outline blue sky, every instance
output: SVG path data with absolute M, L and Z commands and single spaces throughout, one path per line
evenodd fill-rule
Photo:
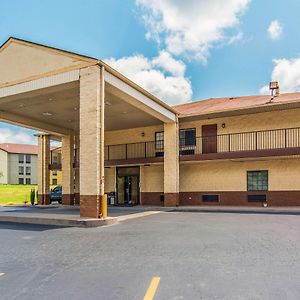
M 282 90 L 288 92 L 300 90 L 300 21 L 299 16 L 300 2 L 296 0 L 279 1 L 253 0 L 185 0 L 126 0 L 46 1 L 29 0 L 25 1 L 0 1 L 0 44 L 12 36 L 84 54 L 105 60 L 162 99 L 172 104 L 213 97 L 247 95 L 267 92 L 265 86 L 271 80 L 279 80 Z M 0 123 L 0 141 L 29 142 L 28 137 L 21 139 L 28 131 Z

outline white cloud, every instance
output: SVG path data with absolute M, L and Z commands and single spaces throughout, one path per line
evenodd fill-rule
M 139 85 L 155 95 L 160 99 L 167 102 L 172 105 L 185 102 L 191 99 L 192 93 L 192 89 L 190 80 L 184 76 L 185 70 L 185 66 L 183 62 L 176 60 L 166 51 L 161 51 L 158 56 L 152 59 L 147 58 L 142 55 L 135 55 L 118 59 L 112 58 L 105 60 L 109 65 L 122 73 Z
M 184 63 L 183 62 L 179 60 L 175 60 L 167 51 L 161 51 L 158 57 L 157 57 L 152 60 L 152 64 L 155 66 L 156 66 L 160 67 L 169 72 L 173 75 L 176 76 L 183 76 L 185 72 L 186 67 Z
M 28 144 L 36 144 L 37 142 L 36 137 L 34 137 L 31 133 L 27 132 L 26 131 L 25 129 L 21 129 L 16 131 L 9 128 L 0 128 L 0 143 L 9 143 Z
M 273 20 L 270 24 L 267 31 L 269 36 L 272 40 L 276 40 L 280 38 L 282 34 L 283 28 L 281 24 L 278 20 Z
M 280 90 L 283 92 L 293 92 L 300 91 L 300 57 L 296 58 L 286 59 L 287 58 L 277 59 L 273 60 L 275 65 L 271 75 L 271 81 L 278 81 L 280 86 Z M 268 94 L 269 92 L 268 86 L 263 86 L 260 90 L 260 94 Z
M 242 33 L 236 33 L 230 36 L 226 33 L 226 29 L 235 29 L 239 23 L 239 17 L 247 8 L 251 0 L 184 0 L 136 0 L 136 2 L 142 10 L 142 17 L 148 29 L 146 36 L 149 39 L 153 39 L 160 45 L 173 55 L 184 55 L 190 58 L 194 58 L 205 63 L 209 54 L 209 49 L 219 42 L 227 42 L 231 43 L 242 38 Z

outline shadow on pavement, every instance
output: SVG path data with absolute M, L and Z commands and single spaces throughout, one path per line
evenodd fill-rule
M 71 227 L 64 226 L 48 225 L 30 224 L 18 223 L 4 222 L 2 223 L 1 221 L 0 226 L 0 230 L 4 229 L 22 231 L 20 230 L 27 231 L 35 231 L 39 232 L 51 230 L 56 229 L 66 228 L 70 228 Z

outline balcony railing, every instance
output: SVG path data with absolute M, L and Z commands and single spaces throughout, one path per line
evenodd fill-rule
M 105 146 L 105 160 L 109 161 L 110 160 L 118 160 L 141 159 L 159 157 L 163 156 L 163 145 L 157 142 L 151 141 L 149 142 L 130 143 L 126 144 L 110 145 Z
M 300 154 L 300 128 L 287 128 L 279 129 L 258 131 L 235 133 L 225 134 L 203 137 L 197 137 L 195 141 L 180 140 L 179 151 L 182 160 L 207 159 L 230 158 L 238 157 L 242 153 L 244 157 L 260 155 L 266 156 L 273 155 L 281 155 Z M 124 162 L 140 163 L 161 162 L 164 154 L 164 148 L 163 141 L 150 141 L 148 142 L 130 143 L 126 144 L 108 145 L 105 146 L 105 161 L 112 165 Z M 75 149 L 75 159 L 74 168 L 79 167 L 79 149 Z M 192 155 L 196 156 L 193 159 Z
M 235 133 L 217 135 L 213 136 L 197 137 L 195 141 L 188 144 L 186 141 L 180 141 L 180 155 L 191 155 L 215 153 L 223 153 L 247 151 L 271 150 L 278 149 L 284 149 L 300 147 L 300 128 L 286 128 L 284 129 L 279 129 L 258 131 Z

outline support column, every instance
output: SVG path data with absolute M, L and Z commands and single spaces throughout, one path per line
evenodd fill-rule
M 65 205 L 74 205 L 74 173 L 73 168 L 74 154 L 74 136 L 72 135 L 67 135 L 62 137 L 62 204 Z
M 79 154 L 80 148 L 79 137 L 77 134 L 75 137 L 75 164 L 74 175 L 75 179 L 74 186 L 74 197 L 75 205 L 79 205 L 80 203 L 80 178 L 79 159 Z
M 175 206 L 179 204 L 179 158 L 178 123 L 174 122 L 175 123 L 165 123 L 164 126 L 164 206 Z
M 45 134 L 41 134 L 39 135 L 38 136 L 38 204 L 41 205 L 46 205 L 50 204 L 50 172 L 49 168 L 50 160 L 50 136 Z
M 104 77 L 104 67 L 92 66 L 80 70 L 80 216 L 98 218 L 100 210 L 100 201 L 101 197 L 104 193 Z

